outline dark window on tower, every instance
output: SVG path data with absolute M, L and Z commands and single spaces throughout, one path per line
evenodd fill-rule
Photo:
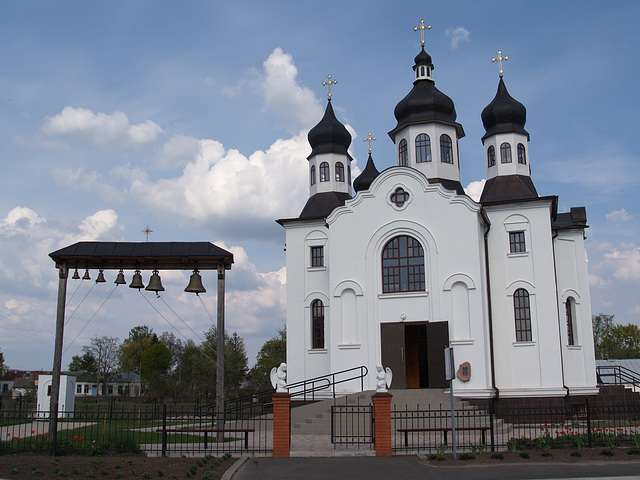
M 409 195 L 403 188 L 399 187 L 394 192 L 391 196 L 390 198 L 393 203 L 399 208 L 403 206 L 408 201 L 409 197 Z
M 315 166 L 311 166 L 310 175 L 310 183 L 311 185 L 315 185 L 316 181 L 316 170 Z
M 501 159 L 501 163 L 510 163 L 512 162 L 511 153 L 511 147 L 509 143 L 505 142 L 503 143 L 502 143 L 500 147 Z
M 383 293 L 425 291 L 425 267 L 424 252 L 422 246 L 415 238 L 408 236 L 398 236 L 389 241 L 384 248 L 382 254 L 382 279 Z
M 495 149 L 493 145 L 490 145 L 487 151 L 488 167 L 495 166 L 496 162 L 496 158 Z
M 575 345 L 574 336 L 574 309 L 575 303 L 574 298 L 570 297 L 566 301 L 566 316 L 568 339 L 568 345 Z
M 315 246 L 311 248 L 311 267 L 324 267 L 324 255 L 323 246 Z
M 426 134 L 418 134 L 415 141 L 416 147 L 416 162 L 418 163 L 431 162 L 431 154 L 430 137 Z
M 453 162 L 452 146 L 452 142 L 451 138 L 447 135 L 443 133 L 440 138 L 441 162 L 446 163 L 452 164 Z
M 531 319 L 529 295 L 525 289 L 517 289 L 514 293 L 514 305 L 515 323 L 516 341 L 521 342 L 532 341 Z
M 525 146 L 521 143 L 519 143 L 517 147 L 517 151 L 518 161 L 519 164 L 526 164 L 526 155 Z
M 347 165 L 348 184 L 350 187 L 352 182 L 351 173 L 351 169 L 349 165 Z
M 408 166 L 407 149 L 407 142 L 404 138 L 400 142 L 398 149 L 398 165 L 401 166 Z
M 329 164 L 326 162 L 322 162 L 320 165 L 320 182 L 326 182 L 330 180 Z
M 312 320 L 312 349 L 324 349 L 324 307 L 321 300 L 314 300 L 311 306 Z
M 344 167 L 342 163 L 341 162 L 337 162 L 335 167 L 335 171 L 336 181 L 339 182 L 344 182 Z
M 510 253 L 517 253 L 526 252 L 525 235 L 524 231 L 519 231 L 517 232 L 509 232 Z

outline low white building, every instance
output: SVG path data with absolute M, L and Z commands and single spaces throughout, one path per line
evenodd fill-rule
M 587 227 L 584 207 L 558 214 L 556 196 L 539 197 L 531 178 L 525 107 L 510 96 L 501 77 L 495 99 L 482 111 L 484 155 L 487 180 L 479 203 L 466 195 L 460 182 L 459 139 L 465 136 L 452 100 L 434 86 L 432 60 L 424 49 L 415 57 L 413 90 L 394 108 L 397 125 L 389 134 L 396 147 L 396 165 L 378 173 L 371 155 L 361 175 L 351 184 L 350 134 L 335 116 L 330 97 L 324 117 L 310 132 L 309 178 L 310 198 L 298 217 L 277 220 L 286 230 L 287 294 L 287 359 L 289 383 L 363 365 L 370 369 L 379 362 L 393 369 L 393 388 L 440 388 L 445 386 L 443 348 L 454 347 L 456 368 L 461 367 L 454 389 L 457 395 L 476 398 L 503 397 L 556 397 L 597 393 L 584 234 Z M 339 386 L 344 392 L 359 390 L 359 381 Z M 375 389 L 375 375 L 365 378 L 365 389 Z

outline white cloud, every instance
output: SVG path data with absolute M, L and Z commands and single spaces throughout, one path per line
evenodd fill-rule
M 265 106 L 277 112 L 283 120 L 291 133 L 295 133 L 301 130 L 310 128 L 322 118 L 322 109 L 318 100 L 312 90 L 299 84 L 297 77 L 298 72 L 291 55 L 284 53 L 281 48 L 276 48 L 263 64 L 264 79 L 261 83 Z
M 483 180 L 470 182 L 464 189 L 465 193 L 475 201 L 479 202 L 486 180 L 482 179 Z
M 158 159 L 157 165 L 161 167 L 175 167 L 182 166 L 195 157 L 199 150 L 199 141 L 197 138 L 183 135 L 175 135 L 166 143 L 164 145 L 161 152 L 157 155 Z
M 621 210 L 616 210 L 606 214 L 606 219 L 611 222 L 625 222 L 630 220 L 634 218 L 634 215 L 629 214 L 624 208 L 619 209 Z
M 604 255 L 604 266 L 613 271 L 613 276 L 618 279 L 623 280 L 635 280 L 640 279 L 640 248 L 632 244 L 622 244 L 620 248 L 616 248 Z
M 159 135 L 163 133 L 163 129 L 153 121 L 148 120 L 143 123 L 132 125 L 125 114 L 117 111 L 111 114 L 106 114 L 101 112 L 95 113 L 89 109 L 66 106 L 58 115 L 46 118 L 42 128 L 45 133 L 52 135 L 64 135 L 80 137 L 98 146 L 105 147 L 119 148 L 123 146 L 128 147 L 135 147 L 148 144 L 156 141 Z
M 118 234 L 117 214 L 112 210 L 103 210 L 86 217 L 77 226 L 66 229 L 60 226 L 49 225 L 45 218 L 41 217 L 34 211 L 25 207 L 14 207 L 0 222 L 0 240 L 3 246 L 3 254 L 0 260 L 0 290 L 22 292 L 30 286 L 42 287 L 51 279 L 50 274 L 53 268 L 53 264 L 48 254 L 67 245 L 83 240 L 97 240 L 105 237 L 113 239 Z
M 458 48 L 460 43 L 468 41 L 470 36 L 470 32 L 462 26 L 457 26 L 459 27 L 446 29 L 445 34 L 451 38 L 451 45 L 454 49 Z
M 267 223 L 272 226 L 274 219 L 298 214 L 308 195 L 306 158 L 310 149 L 304 132 L 289 139 L 279 139 L 266 151 L 258 151 L 247 157 L 233 149 L 226 150 L 221 143 L 214 140 L 201 140 L 199 154 L 183 168 L 181 176 L 151 181 L 145 171 L 122 168 L 120 174 L 131 179 L 130 191 L 140 203 L 150 208 L 160 216 L 168 216 L 215 228 L 219 233 L 224 228 L 227 233 L 240 230 L 250 231 L 261 236 L 260 230 Z

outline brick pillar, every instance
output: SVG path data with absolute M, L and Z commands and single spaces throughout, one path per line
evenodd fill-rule
M 387 392 L 378 392 L 372 395 L 374 422 L 374 445 L 376 452 L 376 456 L 392 456 L 391 428 L 391 405 L 392 395 Z
M 284 458 L 290 456 L 290 394 L 286 393 L 275 393 L 272 400 L 273 402 L 273 458 Z

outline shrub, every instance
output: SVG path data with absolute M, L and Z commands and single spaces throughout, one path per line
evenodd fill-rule
M 521 458 L 527 459 L 531 457 L 530 456 L 529 453 L 525 452 L 522 452 L 519 454 Z
M 497 460 L 504 460 L 504 455 L 501 453 L 495 453 L 491 455 L 491 458 Z
M 472 454 L 462 453 L 459 458 L 464 461 L 469 460 L 473 460 L 476 458 L 475 455 Z

